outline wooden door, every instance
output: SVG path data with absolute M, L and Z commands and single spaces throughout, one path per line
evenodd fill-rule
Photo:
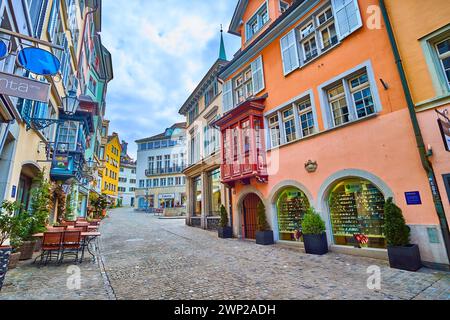
M 257 215 L 257 207 L 261 200 L 258 196 L 254 194 L 249 194 L 245 199 L 243 205 L 243 224 L 242 226 L 244 234 L 243 235 L 245 239 L 256 239 Z

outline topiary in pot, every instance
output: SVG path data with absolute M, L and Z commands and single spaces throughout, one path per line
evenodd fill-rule
M 398 206 L 393 203 L 393 199 L 389 198 L 385 203 L 384 212 L 384 231 L 388 247 L 388 253 L 390 265 L 393 268 L 411 271 L 418 271 L 422 266 L 419 247 L 416 245 L 410 244 L 410 229 L 406 224 L 402 211 Z
M 274 235 L 268 222 L 267 221 L 266 212 L 264 204 L 260 202 L 257 207 L 257 226 L 256 239 L 256 243 L 260 245 L 270 245 L 274 244 Z
M 232 238 L 233 236 L 232 228 L 228 225 L 229 221 L 227 212 L 225 206 L 221 205 L 220 214 L 220 222 L 218 230 L 218 234 L 219 238 L 227 239 L 228 238 Z
M 326 230 L 325 223 L 321 217 L 312 206 L 307 211 L 303 219 L 302 224 L 302 229 L 305 248 L 305 252 L 308 254 L 312 254 L 321 255 L 328 253 L 328 244 L 326 234 Z

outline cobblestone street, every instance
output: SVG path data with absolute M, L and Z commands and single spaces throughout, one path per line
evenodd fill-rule
M 322 257 L 307 255 L 296 250 L 277 246 L 262 247 L 246 241 L 218 239 L 215 233 L 186 227 L 183 220 L 163 220 L 127 209 L 113 211 L 101 226 L 102 237 L 100 247 L 102 258 L 98 264 L 84 263 L 81 268 L 82 281 L 80 290 L 69 290 L 66 286 L 67 279 L 70 275 L 66 273 L 67 267 L 46 267 L 40 269 L 34 266 L 24 265 L 8 273 L 5 286 L 0 295 L 1 299 L 196 299 L 450 299 L 450 274 L 425 269 L 418 273 L 411 273 L 392 269 L 383 261 L 331 253 Z M 377 264 L 381 269 L 382 283 L 379 292 L 367 289 L 367 267 Z M 108 276 L 102 276 L 103 264 Z

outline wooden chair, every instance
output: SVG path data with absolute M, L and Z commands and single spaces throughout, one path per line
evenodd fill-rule
M 67 227 L 68 226 L 58 226 L 56 227 L 52 226 L 47 228 L 47 232 L 62 232 L 66 231 Z
M 45 232 L 44 235 L 42 245 L 42 251 L 40 263 L 42 265 L 44 261 L 44 257 L 45 259 L 45 264 L 46 266 L 53 257 L 55 253 L 57 261 L 59 261 L 59 255 L 61 250 L 61 246 L 64 232 Z
M 62 221 L 61 225 L 64 226 L 75 226 L 76 222 L 77 221 L 69 221 L 63 220 L 65 221 Z
M 83 232 L 79 229 L 72 229 L 69 231 L 65 231 L 63 234 L 63 238 L 61 248 L 61 252 L 60 263 L 63 263 L 65 255 L 71 255 L 75 256 L 75 262 L 77 263 L 79 260 L 79 255 L 80 251 L 82 248 L 82 238 L 81 233 Z

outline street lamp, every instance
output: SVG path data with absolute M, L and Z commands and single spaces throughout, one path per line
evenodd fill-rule
M 78 108 L 79 102 L 77 98 L 77 95 L 75 90 L 69 90 L 66 97 L 64 98 L 63 99 L 63 110 L 66 115 L 71 116 L 75 114 Z

